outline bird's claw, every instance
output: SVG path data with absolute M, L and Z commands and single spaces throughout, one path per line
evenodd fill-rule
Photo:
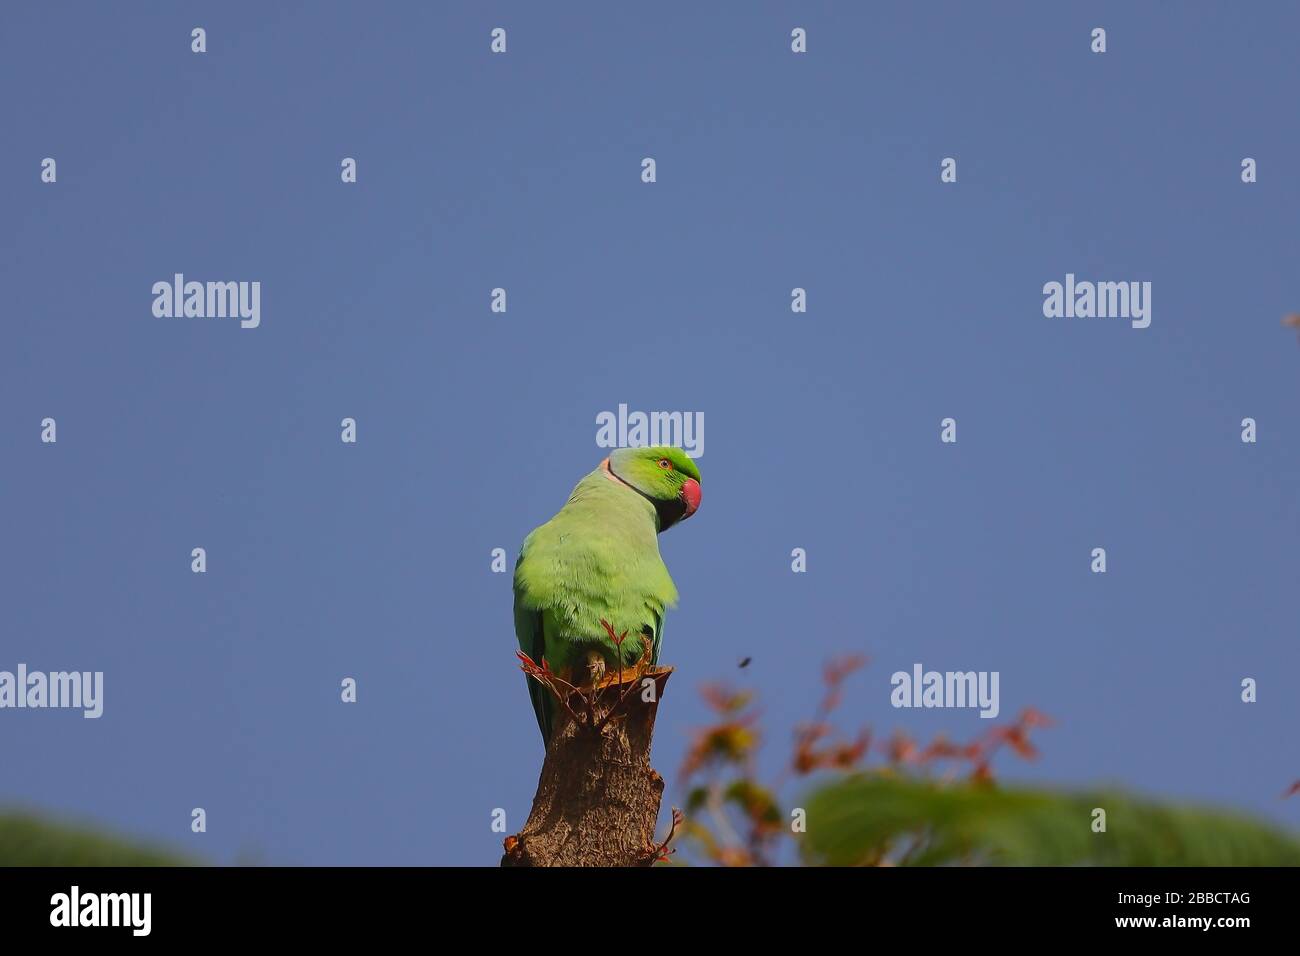
M 606 669 L 606 663 L 602 654 L 598 651 L 593 650 L 588 652 L 587 670 L 590 680 L 590 686 L 593 690 L 598 689 L 605 675 Z

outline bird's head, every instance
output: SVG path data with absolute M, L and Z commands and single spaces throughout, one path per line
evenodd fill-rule
M 693 515 L 700 505 L 702 494 L 699 471 L 695 463 L 679 448 L 670 445 L 616 449 L 600 466 L 613 480 L 621 482 L 653 503 L 658 516 L 660 532 Z

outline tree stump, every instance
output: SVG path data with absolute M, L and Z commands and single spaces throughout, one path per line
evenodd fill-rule
M 519 834 L 506 838 L 502 866 L 651 866 L 665 849 L 654 841 L 665 781 L 650 767 L 650 751 L 658 704 L 672 667 L 650 667 L 606 678 L 595 693 L 571 692 L 565 706 L 559 706 L 529 818 Z

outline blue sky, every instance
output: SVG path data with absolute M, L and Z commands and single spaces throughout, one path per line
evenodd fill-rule
M 654 756 L 673 796 L 688 732 L 708 715 L 695 689 L 723 677 L 762 695 L 769 769 L 787 756 L 789 727 L 812 712 L 825 659 L 864 651 L 874 663 L 851 684 L 842 723 L 968 738 L 987 728 L 973 711 L 891 709 L 889 674 L 912 668 L 999 670 L 1003 716 L 1032 705 L 1057 718 L 1036 764 L 1002 764 L 1004 777 L 1064 785 L 1116 783 L 1148 794 L 1231 805 L 1296 826 L 1300 805 L 1278 795 L 1299 774 L 1296 630 L 1300 350 L 1278 318 L 1299 307 L 1295 9 L 1214 4 L 654 4 L 52 4 L 8 8 L 0 34 L 5 137 L 0 156 L 0 282 L 7 308 L 0 364 L 0 668 L 103 670 L 106 713 L 0 710 L 0 804 L 22 804 L 190 849 L 213 860 L 316 864 L 496 864 L 493 807 L 523 825 L 543 755 L 514 653 L 509 575 L 489 572 L 493 547 L 511 554 L 597 462 L 595 415 L 618 408 L 702 411 L 707 423 L 701 512 L 660 541 L 683 601 L 668 620 L 662 660 L 679 668 L 660 715 Z M 153 317 L 151 286 L 178 271 L 195 280 L 260 280 L 262 325 Z M 1152 281 L 1153 323 L 1043 317 L 1043 283 L 1079 278 Z M 489 30 L 507 28 L 508 54 L 489 54 Z M 343 676 L 358 679 L 358 704 L 338 701 Z M 190 808 L 207 809 L 208 833 L 189 833 Z M 808 29 L 808 54 L 789 52 L 792 27 Z M 958 443 L 939 443 L 940 419 L 958 420 Z M 1107 548 L 1108 573 L 1089 573 L 1090 550 Z M 1108 29 L 1108 53 L 1089 52 L 1092 27 Z M 358 183 L 340 183 L 342 157 L 358 159 Z M 208 53 L 190 53 L 192 27 L 207 28 Z M 957 158 L 958 183 L 940 184 L 939 163 Z M 190 573 L 191 548 L 207 549 L 208 573 Z M 1257 704 L 1238 699 L 1246 676 L 1260 680 Z M 808 289 L 808 313 L 789 311 L 794 286 Z M 44 417 L 58 420 L 58 444 L 39 442 Z M 808 573 L 790 573 L 793 547 L 808 550 Z M 1239 441 L 1244 416 L 1258 420 L 1258 443 Z M 508 313 L 488 311 L 496 286 L 508 289 Z M 358 443 L 339 442 L 345 416 L 358 420 Z M 40 182 L 42 158 L 57 159 L 58 183 Z M 1245 156 L 1258 160 L 1259 182 L 1239 181 Z M 640 182 L 642 157 L 656 158 L 658 182 Z

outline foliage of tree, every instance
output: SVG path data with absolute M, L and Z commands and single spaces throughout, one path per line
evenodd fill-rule
M 192 865 L 196 862 L 170 850 L 137 843 L 104 834 L 87 827 L 58 824 L 25 812 L 0 812 L 0 866 L 173 866 Z
M 899 732 L 877 744 L 868 728 L 847 739 L 838 735 L 829 720 L 843 699 L 845 680 L 865 662 L 856 657 L 833 662 L 824 670 L 825 693 L 813 720 L 795 729 L 793 755 L 780 777 L 769 783 L 758 779 L 755 756 L 762 740 L 753 694 L 713 684 L 703 692 L 717 719 L 696 732 L 680 774 L 687 787 L 681 845 L 683 859 L 728 866 L 769 865 L 789 856 L 808 865 L 1110 865 L 1115 866 L 1300 865 L 1300 840 L 1292 833 L 1229 811 L 1161 804 L 1117 791 L 1060 792 L 1004 786 L 993 775 L 994 757 L 1004 754 L 1031 761 L 1039 753 L 1030 736 L 1053 722 L 1032 708 L 962 744 L 941 736 L 922 744 Z

